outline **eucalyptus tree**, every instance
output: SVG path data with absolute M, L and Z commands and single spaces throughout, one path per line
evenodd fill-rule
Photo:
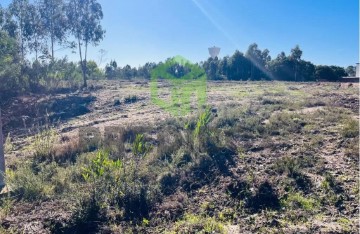
M 296 45 L 291 51 L 290 58 L 293 63 L 294 76 L 294 80 L 297 81 L 298 79 L 298 73 L 299 65 L 301 61 L 301 57 L 303 52 L 302 51 L 299 46 L 300 45 Z
M 28 42 L 28 46 L 30 51 L 35 52 L 35 56 L 36 62 L 38 59 L 38 55 L 41 50 L 43 46 L 43 41 L 46 32 L 42 23 L 38 4 L 34 4 L 36 5 L 30 5 L 27 12 L 26 31 L 26 35 Z
M 28 0 L 13 0 L 10 4 L 8 8 L 9 13 L 8 17 L 8 21 L 14 31 L 14 33 L 19 41 L 21 54 L 21 60 L 24 61 L 25 57 L 26 50 L 27 32 L 26 33 L 27 27 L 27 20 L 28 12 L 27 12 L 30 4 Z
M 66 34 L 68 29 L 65 11 L 65 4 L 63 0 L 40 0 L 37 4 L 39 8 L 41 23 L 46 36 L 50 41 L 51 55 L 51 59 L 54 60 L 54 49 L 57 43 L 61 44 L 61 43 L 65 42 L 66 38 Z
M 267 71 L 266 64 L 270 62 L 271 58 L 269 54 L 269 50 L 267 49 L 261 51 L 256 43 L 252 43 L 254 44 L 249 45 L 248 49 L 245 55 L 245 57 L 249 59 L 251 63 L 251 75 L 250 75 L 252 80 L 256 80 L 262 78 L 263 75 L 267 76 Z
M 7 8 L 8 9 L 3 9 L 2 13 L 3 15 L 3 22 L 1 28 L 4 31 L 11 37 L 13 38 L 17 38 L 17 32 L 18 28 L 17 23 L 13 18 L 11 14 L 9 9 Z
M 252 43 L 254 44 L 249 45 L 248 49 L 245 55 L 245 57 L 249 59 L 251 63 L 251 72 L 250 74 L 251 80 L 254 80 L 255 76 L 256 78 L 255 71 L 256 67 L 259 66 L 261 58 L 261 52 L 258 48 L 258 46 L 256 43 Z
M 103 14 L 101 5 L 95 0 L 70 0 L 66 10 L 68 19 L 70 23 L 70 31 L 72 35 L 76 38 L 78 47 L 83 77 L 83 86 L 86 87 L 87 85 L 87 52 L 89 44 L 91 44 L 96 47 L 104 37 L 105 33 L 100 23 L 103 18 Z

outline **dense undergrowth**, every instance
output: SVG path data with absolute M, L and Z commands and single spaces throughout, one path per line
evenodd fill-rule
M 50 220 L 43 223 L 44 229 L 54 233 L 86 233 L 107 232 L 142 233 L 225 233 L 237 225 L 242 232 L 290 232 L 304 229 L 317 233 L 321 227 L 312 225 L 313 221 L 333 222 L 345 233 L 352 233 L 356 228 L 356 209 L 348 204 L 356 203 L 358 196 L 357 182 L 346 185 L 344 181 L 352 181 L 348 174 L 339 175 L 320 155 L 329 143 L 337 139 L 344 139 L 336 143 L 355 170 L 358 157 L 358 122 L 349 118 L 349 112 L 344 109 L 332 109 L 325 107 L 310 113 L 305 113 L 289 110 L 295 104 L 273 97 L 266 97 L 256 100 L 260 103 L 243 106 L 229 104 L 222 108 L 207 108 L 193 117 L 169 119 L 157 126 L 130 126 L 118 131 L 112 143 L 101 141 L 89 148 L 75 140 L 67 141 L 50 128 L 35 137 L 32 147 L 34 152 L 32 159 L 18 163 L 6 173 L 7 183 L 12 192 L 1 198 L 1 217 L 6 217 L 16 209 L 16 204 L 32 203 L 39 204 L 46 202 L 58 201 L 68 214 L 67 218 Z M 15 227 L 3 222 L 2 231 L 6 232 L 17 231 Z M 305 102 L 297 105 L 305 107 L 312 103 Z M 61 147 L 57 147 L 57 142 L 65 141 Z

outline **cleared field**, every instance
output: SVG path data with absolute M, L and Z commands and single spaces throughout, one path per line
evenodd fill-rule
M 151 102 L 149 85 L 148 81 L 98 81 L 90 84 L 90 90 L 49 96 L 28 96 L 9 101 L 4 110 L 5 131 L 8 136 L 6 160 L 9 171 L 9 185 L 11 192 L 1 198 L 0 222 L 3 232 L 18 231 L 29 233 L 47 233 L 57 229 L 64 233 L 73 232 L 196 233 L 252 233 L 256 232 L 285 233 L 356 233 L 359 229 L 359 212 L 358 208 L 359 192 L 358 164 L 359 152 L 359 84 L 262 82 L 207 82 L 207 107 L 197 107 L 195 96 L 190 104 L 191 112 L 188 116 L 174 117 Z M 105 156 L 96 150 L 105 147 L 106 143 L 97 144 L 91 152 L 79 146 L 78 130 L 85 127 L 97 127 L 103 134 L 106 127 L 120 127 L 127 128 L 121 133 L 122 151 L 111 148 Z M 111 165 L 119 159 L 122 164 L 106 167 L 106 178 L 99 174 L 86 179 L 84 168 L 91 169 L 97 157 L 102 157 L 104 165 Z M 160 98 L 167 99 L 171 88 L 164 82 L 159 89 Z M 137 142 L 136 134 L 142 134 L 143 138 Z M 51 128 L 43 132 L 45 123 Z

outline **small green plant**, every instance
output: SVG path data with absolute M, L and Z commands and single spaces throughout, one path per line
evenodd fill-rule
M 352 223 L 349 219 L 342 217 L 341 217 L 336 221 L 338 222 L 345 232 L 349 232 L 351 229 Z
M 211 116 L 211 112 L 210 108 L 206 108 L 205 111 L 200 114 L 196 123 L 196 126 L 194 132 L 194 136 L 197 137 L 201 132 L 202 131 L 206 130 L 207 126 L 210 121 Z
M 149 224 L 149 220 L 145 218 L 143 218 L 142 222 L 143 226 L 148 226 Z
M 169 233 L 198 233 L 202 234 L 211 233 L 226 233 L 226 230 L 223 224 L 212 217 L 204 217 L 192 214 L 185 214 L 182 220 L 176 222 L 175 225 L 173 232 L 166 232 Z
M 319 205 L 317 201 L 311 198 L 307 198 L 305 197 L 300 193 L 290 193 L 286 198 L 281 200 L 281 205 L 282 207 L 291 208 L 300 208 L 305 210 L 306 211 L 313 211 L 318 208 Z
M 149 144 L 144 141 L 144 135 L 142 134 L 137 134 L 133 143 L 132 147 L 132 151 L 135 156 L 141 158 L 146 156 L 147 154 L 152 148 Z
M 131 162 L 133 173 L 133 182 L 135 187 L 136 182 L 138 182 L 140 183 L 138 176 L 138 172 L 140 161 L 149 153 L 152 148 L 152 146 L 146 142 L 145 142 L 143 134 L 136 134 L 135 139 L 132 145 L 132 150 L 133 156 Z
M 89 166 L 83 168 L 83 172 L 82 174 L 83 178 L 87 181 L 95 181 L 104 175 L 104 173 L 109 172 L 114 169 L 118 169 L 122 167 L 122 163 L 119 159 L 115 161 L 109 159 L 109 156 L 107 152 L 103 151 L 100 150 L 97 154 L 96 158 L 92 160 Z
M 122 166 L 122 162 L 119 160 L 114 161 L 109 158 L 109 153 L 100 149 L 97 153 L 95 158 L 90 161 L 88 165 L 82 168 L 82 176 L 86 183 L 84 187 L 88 188 L 86 192 L 84 192 L 83 196 L 77 199 L 78 200 L 74 214 L 75 215 L 74 219 L 82 225 L 89 221 L 96 219 L 100 214 L 100 210 L 105 207 L 110 203 L 112 203 L 121 195 L 120 170 Z

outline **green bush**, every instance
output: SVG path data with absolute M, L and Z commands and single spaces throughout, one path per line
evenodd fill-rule
M 15 95 L 23 91 L 28 88 L 28 81 L 26 77 L 20 76 L 21 72 L 20 59 L 18 55 L 18 45 L 15 39 L 11 38 L 8 34 L 0 30 L 0 100 L 5 100 L 11 96 Z

